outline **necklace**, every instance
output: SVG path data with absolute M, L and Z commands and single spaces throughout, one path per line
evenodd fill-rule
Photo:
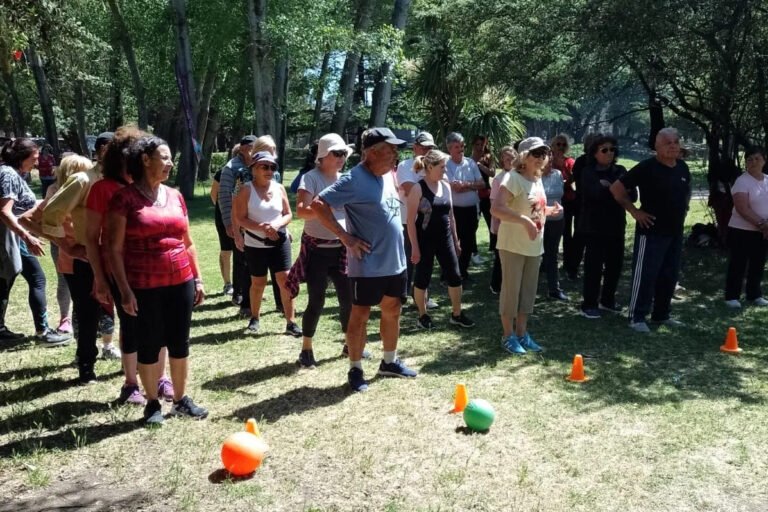
M 141 194 L 143 196 L 152 203 L 152 206 L 161 206 L 162 204 L 160 194 L 160 188 L 158 188 L 157 192 L 153 194 L 151 190 L 149 191 L 145 190 L 142 185 L 136 184 L 136 188 Z

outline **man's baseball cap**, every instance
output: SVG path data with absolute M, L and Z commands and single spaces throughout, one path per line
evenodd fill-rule
M 276 171 L 278 164 L 276 159 L 269 151 L 261 151 L 252 155 L 252 162 L 249 167 L 252 167 L 258 164 L 270 163 L 274 165 Z
M 423 147 L 431 147 L 433 148 L 437 146 L 434 141 L 433 137 L 429 132 L 423 131 L 416 136 L 414 143 Z
M 253 144 L 257 141 L 257 137 L 254 135 L 246 135 L 240 140 L 240 144 L 243 145 L 248 145 Z
M 527 152 L 543 147 L 550 149 L 548 145 L 544 141 L 544 140 L 538 137 L 530 137 L 521 141 L 518 147 L 518 152 L 520 153 Z
M 405 143 L 406 141 L 397 138 L 392 131 L 384 127 L 377 127 L 375 128 L 370 128 L 364 133 L 362 143 L 362 148 L 365 149 L 369 148 L 376 144 L 383 142 L 386 142 L 393 145 L 400 145 Z
M 114 132 L 101 132 L 97 137 L 94 146 L 95 151 L 99 151 L 99 149 L 113 140 L 114 136 Z

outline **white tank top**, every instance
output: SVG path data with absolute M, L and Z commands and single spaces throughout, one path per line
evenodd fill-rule
M 247 215 L 249 219 L 258 223 L 271 222 L 279 219 L 283 214 L 282 194 L 278 183 L 274 181 L 270 181 L 267 200 L 262 199 L 251 182 L 249 184 L 250 190 Z M 264 248 L 268 246 L 250 234 L 255 235 L 260 238 L 266 238 L 266 235 L 260 231 L 245 230 L 244 242 L 246 246 L 257 248 Z M 279 230 L 285 234 L 285 226 Z

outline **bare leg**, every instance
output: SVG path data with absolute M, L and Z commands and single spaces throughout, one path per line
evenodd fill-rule
M 187 358 L 169 358 L 170 364 L 171 379 L 172 379 L 174 390 L 174 401 L 178 401 L 184 397 L 186 384 L 188 373 L 188 369 Z
M 453 316 L 458 316 L 461 312 L 461 301 L 463 290 L 462 286 L 455 287 L 448 287 L 449 296 L 451 301 L 452 308 L 452 312 Z
M 384 296 L 380 304 L 381 313 L 380 328 L 383 350 L 388 352 L 396 350 L 400 329 L 399 323 L 402 303 L 399 297 L 394 297 Z
M 260 314 L 260 309 L 264 290 L 266 285 L 267 280 L 266 275 L 258 277 L 251 276 L 250 296 L 251 308 L 251 313 L 252 317 L 258 319 Z
M 281 302 L 282 300 L 284 315 L 287 322 L 295 322 L 295 314 L 294 299 L 292 299 L 286 286 L 287 276 L 287 272 L 284 271 L 276 273 L 275 278 L 280 290 Z
M 144 389 L 147 400 L 158 400 L 158 382 L 162 372 L 159 362 L 152 364 L 138 364 L 138 370 Z
M 352 304 L 351 311 L 346 336 L 346 343 L 348 347 L 349 355 L 349 360 L 354 362 L 362 360 L 363 350 L 367 336 L 367 324 L 370 314 L 370 306 L 362 306 Z
M 504 315 L 500 315 L 502 325 L 503 329 L 503 336 L 506 340 L 512 333 L 514 329 L 512 320 Z
M 420 317 L 427 313 L 426 304 L 427 297 L 425 289 L 421 289 L 414 286 L 413 291 L 414 300 L 419 312 Z
M 221 275 L 224 283 L 231 283 L 232 279 L 231 274 L 231 261 L 232 251 L 220 251 L 219 258 L 219 262 Z
M 527 327 L 527 323 L 528 313 L 518 312 L 515 328 L 515 334 L 518 336 L 522 336 L 526 333 Z
M 158 376 L 163 378 L 166 374 L 166 363 L 168 359 L 167 347 L 161 347 L 158 358 L 158 363 L 160 371 Z

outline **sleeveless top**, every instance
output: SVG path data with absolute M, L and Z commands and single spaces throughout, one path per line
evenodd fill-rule
M 442 181 L 438 182 L 439 191 L 441 192 L 441 196 L 436 196 L 422 178 L 418 183 L 421 188 L 422 194 L 418 207 L 416 222 L 417 233 L 421 236 L 450 236 L 451 228 L 450 214 L 451 206 L 448 195 L 446 183 Z
M 279 184 L 274 181 L 270 181 L 269 187 L 267 192 L 268 196 L 267 200 L 262 199 L 256 190 L 252 182 L 248 183 L 250 190 L 247 215 L 249 219 L 258 223 L 272 222 L 283 216 L 283 210 L 282 195 Z M 257 248 L 267 248 L 276 246 L 286 237 L 286 230 L 283 226 L 279 231 L 281 240 L 275 241 L 268 239 L 264 233 L 260 231 L 245 230 L 244 242 L 246 246 Z

